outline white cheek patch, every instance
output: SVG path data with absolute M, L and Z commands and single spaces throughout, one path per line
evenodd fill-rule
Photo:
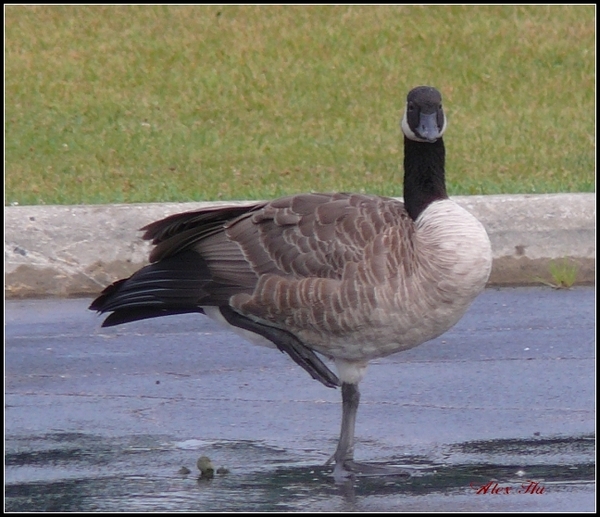
M 447 127 L 447 118 L 444 113 L 444 117 L 443 119 L 444 121 L 443 126 L 440 132 L 440 136 L 443 136 Z
M 407 113 L 405 110 L 401 123 L 401 127 L 402 131 L 406 137 L 412 140 L 419 141 L 424 141 L 416 136 L 409 126 L 407 119 Z

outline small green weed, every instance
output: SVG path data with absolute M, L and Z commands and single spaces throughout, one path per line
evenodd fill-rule
M 552 282 L 548 282 L 541 278 L 536 279 L 544 284 L 552 287 L 556 289 L 568 289 L 573 286 L 576 280 L 578 271 L 578 266 L 565 257 L 564 259 L 551 261 L 548 267 L 549 272 L 552 278 Z

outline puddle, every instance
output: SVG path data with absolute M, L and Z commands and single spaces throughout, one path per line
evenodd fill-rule
M 595 437 L 482 441 L 448 445 L 436 450 L 436 463 L 421 455 L 409 455 L 391 459 L 386 463 L 412 467 L 415 473 L 411 478 L 360 478 L 344 485 L 336 485 L 331 476 L 331 468 L 316 464 L 310 453 L 291 451 L 254 441 L 200 440 L 173 440 L 166 436 L 139 436 L 113 439 L 81 433 L 55 433 L 42 436 L 7 438 L 5 462 L 5 510 L 10 512 L 153 511 L 261 511 L 393 511 L 413 509 L 424 511 L 500 509 L 546 510 L 550 509 L 593 510 L 595 502 Z M 209 479 L 199 479 L 195 461 L 202 455 L 208 455 L 216 467 L 226 467 L 229 473 Z M 181 467 L 187 467 L 191 474 L 179 474 Z

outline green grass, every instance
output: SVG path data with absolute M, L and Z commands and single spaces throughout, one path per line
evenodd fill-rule
M 552 280 L 550 283 L 542 278 L 537 278 L 536 280 L 543 284 L 550 286 L 556 289 L 569 289 L 574 285 L 577 279 L 578 269 L 577 265 L 571 262 L 568 258 L 563 258 L 565 259 L 552 261 L 549 263 L 548 270 Z
M 57 6 L 5 6 L 5 204 L 60 204 L 266 198 L 301 191 L 361 191 L 395 196 L 402 194 L 402 140 L 398 125 L 408 89 L 420 84 L 431 84 L 441 89 L 450 123 L 446 135 L 449 194 L 533 193 L 595 191 L 595 6 Z

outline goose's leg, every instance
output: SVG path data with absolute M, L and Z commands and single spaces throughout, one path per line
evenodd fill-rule
M 342 395 L 342 419 L 340 436 L 337 448 L 332 459 L 335 459 L 334 476 L 335 479 L 343 479 L 352 476 L 354 460 L 354 438 L 356 417 L 360 399 L 360 393 L 358 388 L 358 384 L 343 382 L 341 387 Z
M 354 461 L 354 438 L 356 417 L 360 399 L 358 384 L 342 382 L 342 420 L 340 436 L 337 448 L 334 454 L 327 463 L 335 460 L 335 465 L 333 474 L 336 481 L 343 481 L 355 475 L 372 476 L 403 476 L 407 477 L 411 475 L 411 471 L 397 467 L 391 467 L 383 465 L 371 465 Z

